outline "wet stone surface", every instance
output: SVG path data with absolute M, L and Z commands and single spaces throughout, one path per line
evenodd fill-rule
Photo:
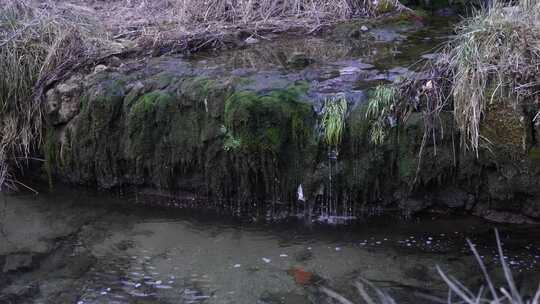
M 412 25 L 408 23 L 398 24 L 377 25 L 367 30 L 357 37 L 343 36 L 343 30 L 336 29 L 332 32 L 315 37 L 288 37 L 265 41 L 241 50 L 224 51 L 218 54 L 210 53 L 200 53 L 188 58 L 188 62 L 203 75 L 210 76 L 231 74 L 249 79 L 243 89 L 262 91 L 272 89 L 285 88 L 295 81 L 303 80 L 311 84 L 309 100 L 315 104 L 336 93 L 345 93 L 352 104 L 365 100 L 365 90 L 381 83 L 395 82 L 398 78 L 411 76 L 420 66 L 415 64 L 427 53 L 434 57 L 439 46 L 448 39 L 454 18 L 442 18 L 428 22 L 426 26 Z M 354 29 L 361 26 L 352 24 L 344 28 Z

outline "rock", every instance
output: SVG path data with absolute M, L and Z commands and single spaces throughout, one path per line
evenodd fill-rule
M 473 194 L 469 194 L 467 198 L 467 203 L 466 201 L 465 209 L 468 211 L 472 211 L 476 205 L 476 199 Z
M 361 31 L 357 29 L 356 29 L 349 31 L 349 36 L 350 38 L 357 39 L 361 37 Z
M 370 34 L 375 40 L 383 42 L 392 42 L 401 41 L 405 39 L 406 37 L 398 32 L 390 29 L 384 28 L 380 28 L 382 29 L 375 29 L 370 32 Z
M 38 283 L 32 283 L 20 286 L 18 285 L 10 286 L 4 290 L 0 290 L 0 303 L 31 303 L 26 301 L 37 295 L 40 291 Z
M 362 25 L 360 29 L 362 32 L 365 32 L 369 30 L 369 28 L 367 26 L 363 25 Z
M 117 67 L 121 66 L 122 62 L 122 61 L 119 57 L 115 56 L 113 56 L 108 59 L 108 63 L 110 66 Z
M 457 14 L 455 9 L 448 7 L 444 8 L 442 8 L 437 10 L 435 13 L 435 15 L 443 17 L 447 17 L 454 16 Z
M 107 66 L 103 65 L 97 65 L 94 69 L 94 74 L 95 74 L 106 71 L 108 68 Z
M 305 53 L 299 52 L 294 52 L 289 58 L 287 61 L 287 65 L 292 67 L 295 68 L 304 68 L 308 66 L 314 62 L 314 60 L 306 55 Z
M 461 190 L 454 187 L 450 187 L 438 193 L 436 199 L 438 203 L 453 209 L 456 208 L 462 208 L 466 205 L 468 198 L 468 194 L 464 191 Z
M 59 85 L 53 90 L 49 90 L 46 94 L 46 104 L 47 114 L 51 122 L 55 125 L 63 124 L 68 122 L 78 114 L 81 106 L 80 98 L 80 94 L 82 90 L 82 76 L 73 76 L 67 81 Z
M 424 199 L 409 198 L 405 198 L 405 199 L 400 200 L 399 205 L 400 209 L 404 210 L 410 213 L 415 213 L 419 212 L 428 208 L 431 204 L 430 200 Z
M 536 199 L 531 199 L 527 200 L 523 207 L 522 214 L 529 217 L 535 218 L 540 220 L 540 198 L 534 198 Z
M 245 39 L 245 42 L 248 44 L 255 44 L 259 43 L 259 40 L 255 38 L 251 37 L 249 37 Z
M 538 224 L 538 221 L 533 220 L 522 215 L 508 212 L 491 210 L 486 210 L 482 213 L 476 213 L 477 216 L 480 216 L 490 221 L 498 223 L 523 224 Z
M 14 271 L 16 271 L 28 269 L 31 267 L 32 263 L 33 255 L 28 253 L 29 254 L 16 254 L 8 255 L 5 260 L 5 262 L 3 268 L 3 272 L 6 273 Z

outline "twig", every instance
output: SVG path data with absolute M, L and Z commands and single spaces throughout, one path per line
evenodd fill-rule
M 332 298 L 338 301 L 342 304 L 354 304 L 354 303 L 334 291 L 330 290 L 330 289 L 323 286 L 319 287 L 320 290 L 321 291 L 331 298 Z M 370 304 L 374 304 L 372 303 L 367 303 Z

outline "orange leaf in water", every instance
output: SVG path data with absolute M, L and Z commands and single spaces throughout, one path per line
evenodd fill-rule
M 294 278 L 296 283 L 302 285 L 306 285 L 310 283 L 313 278 L 313 273 L 309 272 L 305 270 L 301 267 L 293 267 L 290 272 Z

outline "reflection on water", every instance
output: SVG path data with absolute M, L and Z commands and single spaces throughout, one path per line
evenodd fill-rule
M 33 296 L 37 303 L 48 303 L 60 293 L 71 293 L 78 303 L 328 303 L 316 286 L 329 286 L 352 298 L 354 294 L 350 284 L 359 277 L 366 278 L 387 289 L 404 303 L 419 303 L 414 292 L 444 293 L 444 286 L 434 270 L 434 265 L 438 265 L 472 285 L 479 283 L 479 273 L 466 245 L 465 238 L 471 238 L 490 269 L 497 268 L 497 256 L 493 242 L 492 225 L 475 218 L 453 218 L 437 215 L 405 221 L 381 216 L 349 226 L 319 226 L 305 227 L 295 222 L 251 223 L 215 214 L 173 209 L 149 208 L 131 204 L 129 198 L 114 199 L 90 194 L 71 194 L 66 192 L 38 197 L 2 197 L 2 244 L 15 244 L 3 248 L 0 257 L 19 252 L 48 252 L 26 241 L 41 239 L 49 248 L 49 255 L 60 246 L 68 247 L 60 267 L 58 259 L 52 262 L 45 258 L 32 269 L 9 274 L 15 284 L 33 279 L 41 282 L 40 293 Z M 502 226 L 508 263 L 519 278 L 529 278 L 522 284 L 530 285 L 538 279 L 540 256 L 539 229 L 525 226 Z M 81 262 L 80 256 L 92 257 L 88 268 L 74 275 L 66 275 L 67 268 L 72 274 Z M 40 267 L 52 267 L 46 274 Z M 54 231 L 63 224 L 63 231 Z M 75 236 L 70 238 L 58 233 Z
M 395 67 L 407 67 L 415 64 L 425 54 L 435 53 L 448 38 L 451 33 L 455 20 L 450 18 L 438 18 L 429 21 L 425 26 L 416 26 L 395 24 L 381 25 L 373 28 L 357 37 L 351 37 L 348 33 L 357 27 L 353 25 L 345 26 L 345 29 L 338 29 L 320 36 L 311 36 L 303 37 L 293 36 L 270 40 L 238 50 L 238 49 L 220 52 L 219 54 L 202 52 L 191 56 L 189 60 L 198 68 L 222 72 L 229 71 L 240 73 L 244 72 L 278 69 L 285 73 L 290 73 L 302 70 L 306 67 L 308 72 L 317 71 L 325 71 L 324 75 L 330 75 L 341 70 L 355 69 L 355 63 L 361 62 L 365 66 L 361 70 L 368 68 L 375 68 L 382 74 Z M 293 63 L 298 54 L 302 54 L 301 59 L 308 58 L 312 63 L 299 66 Z

